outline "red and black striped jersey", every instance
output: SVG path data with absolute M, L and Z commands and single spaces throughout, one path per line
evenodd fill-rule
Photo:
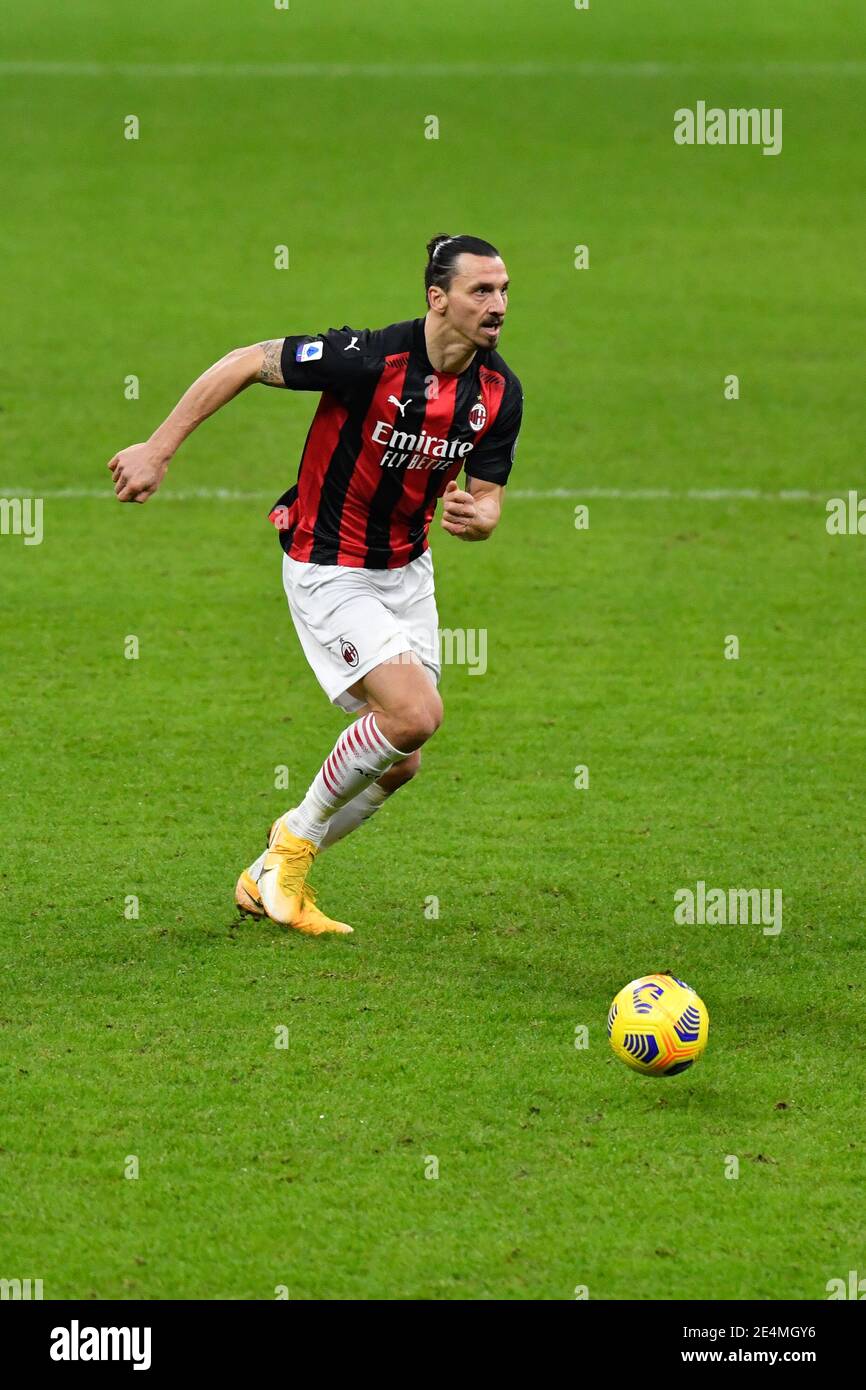
M 305 444 L 297 481 L 274 505 L 269 518 L 278 528 L 283 549 L 296 560 L 378 569 L 402 567 L 426 551 L 429 526 L 445 485 L 463 469 L 468 476 L 500 484 L 508 481 L 521 422 L 523 398 L 520 382 L 494 350 L 481 350 L 460 375 L 436 372 L 427 356 L 423 317 L 377 330 L 332 329 L 318 337 L 286 336 L 282 352 L 282 372 L 287 388 L 322 392 Z

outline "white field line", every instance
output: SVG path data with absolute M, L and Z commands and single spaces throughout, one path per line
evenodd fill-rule
M 676 490 L 667 488 L 628 489 L 596 487 L 589 487 L 582 489 L 556 489 L 542 490 L 507 488 L 507 496 L 524 500 L 587 499 L 607 499 L 637 501 L 652 500 L 737 501 L 743 500 L 777 502 L 824 501 L 831 494 L 815 493 L 803 490 L 784 490 L 773 492 L 743 488 L 738 489 L 726 488 Z
M 508 487 L 506 495 L 509 500 L 550 501 L 563 500 L 688 501 L 711 502 L 746 501 L 771 502 L 826 502 L 828 497 L 844 495 L 846 489 L 818 493 L 802 490 L 765 491 L 743 488 L 686 489 L 655 488 L 633 489 L 589 486 L 585 488 L 525 489 Z M 278 485 L 268 492 L 209 488 L 161 491 L 156 499 L 159 503 L 200 501 L 255 503 L 273 503 Z M 49 500 L 114 500 L 114 493 L 109 489 L 84 488 L 39 489 L 9 486 L 0 488 L 0 498 L 31 497 Z
M 866 73 L 866 60 L 810 61 L 654 62 L 534 61 L 516 62 L 328 63 L 306 62 L 120 62 L 25 59 L 0 61 L 0 76 L 11 77 L 134 78 L 202 78 L 391 79 L 502 77 L 508 78 L 561 76 L 646 78 L 704 76 L 805 77 L 863 77 Z

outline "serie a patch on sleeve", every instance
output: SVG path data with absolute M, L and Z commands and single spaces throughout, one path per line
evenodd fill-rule
M 319 341 L 317 342 L 310 342 L 298 345 L 296 349 L 296 362 L 301 363 L 321 359 L 323 354 L 323 343 Z

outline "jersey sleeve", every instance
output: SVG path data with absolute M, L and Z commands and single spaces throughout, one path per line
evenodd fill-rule
M 281 357 L 281 367 L 285 385 L 289 389 L 321 392 L 325 390 L 349 387 L 359 382 L 365 375 L 381 369 L 382 359 L 378 336 L 369 330 L 354 330 L 346 326 L 340 329 L 331 329 L 317 336 L 301 335 L 288 336 L 284 339 Z
M 465 471 L 467 476 L 501 485 L 507 484 L 514 460 L 523 411 L 523 391 L 517 377 L 509 379 L 500 409 L 492 426 L 467 460 Z

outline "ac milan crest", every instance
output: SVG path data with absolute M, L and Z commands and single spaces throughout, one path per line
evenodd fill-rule
M 357 649 L 353 644 L 345 639 L 341 639 L 341 654 L 348 665 L 355 668 L 358 664 L 359 658 Z
M 478 431 L 484 427 L 487 419 L 487 411 L 485 405 L 479 401 L 474 404 L 469 413 L 468 419 L 471 427 L 474 431 Z

